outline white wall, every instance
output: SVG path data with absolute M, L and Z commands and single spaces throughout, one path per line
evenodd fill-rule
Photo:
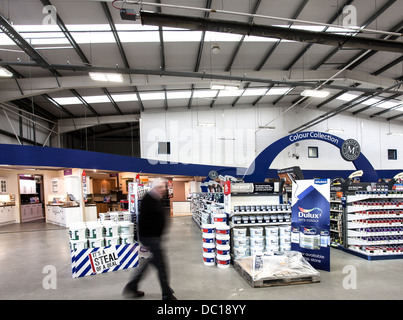
M 324 113 L 324 111 L 313 109 L 306 109 L 300 112 L 294 109 L 282 114 L 285 109 L 272 105 L 246 108 L 233 108 L 195 109 L 180 111 L 170 110 L 162 112 L 142 112 L 140 129 L 141 141 L 141 157 L 166 161 L 229 166 L 248 167 L 258 154 L 269 145 L 286 135 L 293 129 Z M 344 139 L 352 138 L 359 142 L 363 153 L 376 169 L 388 169 L 403 170 L 403 137 L 387 135 L 388 131 L 396 131 L 403 132 L 401 124 L 391 123 L 378 119 L 370 119 L 355 117 L 348 114 L 340 114 L 308 129 L 308 131 L 320 131 L 324 132 L 328 129 L 344 129 L 343 133 L 332 133 Z M 271 169 L 299 166 L 303 169 L 312 170 L 355 170 L 353 164 L 342 159 L 339 149 L 328 143 L 316 140 L 299 141 L 298 147 L 294 144 L 285 149 L 277 156 L 272 165 Z M 171 141 L 171 155 L 158 155 L 158 141 Z M 319 159 L 308 158 L 308 146 L 317 146 L 319 150 Z M 387 149 L 397 149 L 398 160 L 387 160 Z M 257 128 L 270 122 L 269 126 L 275 126 L 276 130 L 260 129 Z M 208 123 L 215 123 L 214 127 L 206 127 L 198 126 L 199 122 Z M 299 154 L 299 159 L 293 158 L 292 154 Z

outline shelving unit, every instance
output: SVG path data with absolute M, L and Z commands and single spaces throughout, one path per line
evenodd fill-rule
M 343 240 L 344 235 L 343 228 L 343 211 L 344 211 L 341 199 L 336 197 L 335 194 L 332 194 L 330 202 L 330 239 L 332 247 L 338 247 L 339 245 L 343 245 L 344 241 Z
M 228 214 L 229 220 L 231 244 L 231 250 L 235 249 L 234 240 L 234 233 L 233 229 L 239 227 L 247 228 L 246 234 L 249 235 L 251 227 L 280 226 L 291 225 L 291 205 L 283 204 L 283 200 L 282 193 L 280 193 L 281 188 L 276 192 L 274 187 L 273 192 L 255 192 L 255 186 L 251 186 L 249 191 L 245 186 L 239 193 L 235 188 L 238 185 L 231 185 L 232 190 L 230 194 L 224 196 L 224 211 Z M 232 253 L 233 257 L 235 256 L 233 251 Z
M 384 190 L 376 192 L 360 192 L 353 195 L 347 195 L 347 205 L 345 209 L 346 217 L 346 243 L 345 250 L 371 260 L 380 259 L 399 259 L 403 258 L 403 192 L 399 191 L 393 191 Z
M 214 208 L 223 208 L 223 193 L 217 192 L 218 193 L 212 192 L 206 193 L 191 193 L 191 205 L 192 217 L 194 221 L 200 229 L 203 223 L 207 224 L 212 223 L 212 213 L 214 213 Z

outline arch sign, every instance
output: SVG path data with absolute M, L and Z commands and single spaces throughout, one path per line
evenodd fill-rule
M 362 181 L 369 182 L 373 182 L 378 181 L 379 177 L 376 171 L 366 157 L 361 153 L 361 149 L 359 143 L 353 139 L 349 139 L 345 140 L 332 134 L 315 131 L 307 131 L 288 135 L 278 140 L 267 147 L 257 156 L 255 160 L 247 170 L 243 177 L 245 182 L 264 182 L 267 171 L 278 154 L 287 147 L 294 143 L 304 140 L 317 140 L 324 141 L 335 146 L 340 149 L 341 157 L 344 161 L 351 161 L 357 170 L 362 170 L 363 172 Z

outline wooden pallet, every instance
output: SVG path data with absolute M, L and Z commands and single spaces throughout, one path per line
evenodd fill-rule
M 273 277 L 255 280 L 253 278 L 247 271 L 243 269 L 241 265 L 235 261 L 234 263 L 234 267 L 243 278 L 254 288 L 263 287 L 279 286 L 290 285 L 302 284 L 315 283 L 320 282 L 320 275 L 304 275 L 306 276 L 288 274 L 290 275 L 283 275 L 280 277 Z

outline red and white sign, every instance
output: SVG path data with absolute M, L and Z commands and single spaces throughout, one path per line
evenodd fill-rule
M 227 195 L 231 194 L 231 181 L 226 181 L 224 184 L 224 194 Z

